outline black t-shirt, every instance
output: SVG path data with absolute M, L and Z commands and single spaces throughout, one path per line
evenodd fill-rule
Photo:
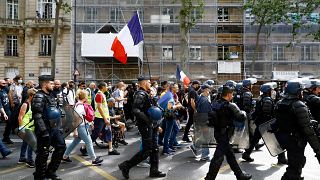
M 10 105 L 8 95 L 5 89 L 0 89 L 0 107 L 4 108 L 4 111 L 8 114 L 10 111 Z
M 192 111 L 193 111 L 193 109 L 191 105 L 191 98 L 194 99 L 195 102 L 197 102 L 198 98 L 198 94 L 197 93 L 193 87 L 190 87 L 188 94 L 188 109 Z

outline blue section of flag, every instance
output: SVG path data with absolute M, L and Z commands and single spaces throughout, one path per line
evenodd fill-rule
M 177 65 L 176 76 L 176 80 L 177 78 L 180 82 L 181 79 L 180 71 L 181 72 L 179 65 Z
M 134 42 L 134 45 L 136 45 L 142 41 L 144 40 L 143 34 L 137 11 L 136 11 L 131 19 L 128 23 L 127 25 L 129 29 Z
M 158 105 L 163 109 L 167 109 L 168 102 L 172 99 L 173 99 L 173 94 L 169 91 L 161 97 L 158 101 Z

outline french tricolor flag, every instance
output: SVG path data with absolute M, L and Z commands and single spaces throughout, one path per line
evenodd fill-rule
M 190 81 L 190 80 L 186 75 L 180 68 L 178 64 L 177 66 L 176 74 L 176 78 L 182 82 L 183 82 L 185 88 L 186 87 L 189 85 Z
M 127 63 L 127 53 L 129 48 L 138 44 L 142 41 L 144 40 L 142 29 L 137 11 L 136 11 L 130 21 L 123 28 L 116 37 L 113 42 L 111 49 L 114 52 L 113 57 L 115 58 L 122 63 L 125 64 Z

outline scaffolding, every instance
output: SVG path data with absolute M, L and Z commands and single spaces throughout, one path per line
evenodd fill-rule
M 114 74 L 121 80 L 134 80 L 137 74 L 142 73 L 148 74 L 149 70 L 154 79 L 165 80 L 175 80 L 176 65 L 180 63 L 180 34 L 179 13 L 181 6 L 178 1 L 174 3 L 170 0 L 77 0 L 77 41 L 79 66 L 80 71 L 84 71 L 80 79 L 93 81 L 107 79 L 108 75 L 104 73 L 111 68 L 111 60 L 101 62 L 84 60 L 80 56 L 80 42 L 81 32 L 88 33 L 94 33 L 106 24 L 114 28 L 114 31 L 120 31 L 131 17 L 134 11 L 138 11 L 144 34 L 144 49 L 143 64 L 133 62 L 134 66 L 113 66 Z M 189 57 L 187 64 L 190 78 L 199 80 L 214 79 L 217 83 L 222 83 L 229 79 L 240 80 L 249 75 L 251 62 L 255 51 L 255 37 L 257 26 L 250 23 L 255 19 L 248 11 L 243 10 L 244 0 L 205 0 L 204 14 L 202 19 L 198 19 L 195 27 L 189 31 Z M 290 40 L 291 25 L 285 24 L 278 24 L 271 27 L 264 27 L 260 37 L 260 49 L 257 56 L 253 75 L 262 80 L 271 79 L 274 71 L 299 71 L 300 76 L 320 76 L 319 64 L 320 43 L 312 41 L 311 37 L 304 37 L 307 31 L 301 30 L 298 37 L 299 42 L 290 47 L 286 47 Z M 313 28 L 318 28 L 318 25 L 313 25 Z M 195 17 L 198 12 L 194 11 Z M 235 71 L 230 71 L 231 67 Z M 266 36 L 270 32 L 270 36 Z

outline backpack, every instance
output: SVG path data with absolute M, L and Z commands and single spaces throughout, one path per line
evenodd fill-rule
M 83 104 L 85 112 L 84 119 L 88 121 L 88 122 L 92 122 L 95 118 L 95 114 L 93 109 L 92 106 L 86 103 L 83 103 Z M 78 103 L 76 106 L 80 104 L 82 104 L 82 103 Z

